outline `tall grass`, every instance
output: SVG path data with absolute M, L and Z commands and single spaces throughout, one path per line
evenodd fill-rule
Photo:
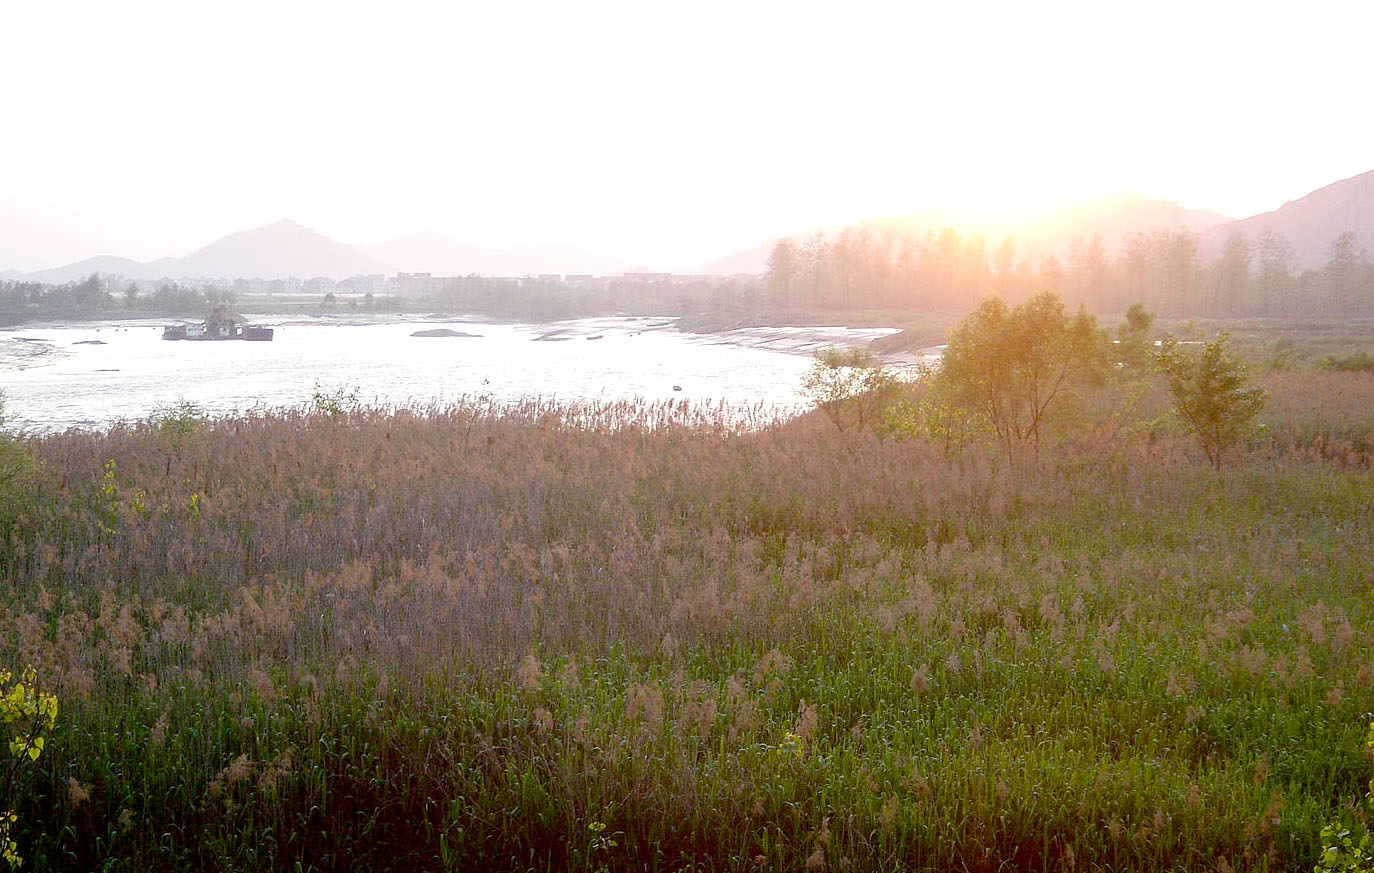
M 1235 468 L 1215 474 L 1190 444 L 1164 427 L 1105 444 L 1067 439 L 1013 469 L 995 452 L 835 434 L 818 421 L 767 422 L 762 413 L 649 404 L 280 412 L 202 423 L 192 439 L 160 440 L 156 423 L 32 440 L 41 478 L 4 559 L 0 659 L 35 666 L 63 703 L 43 764 L 20 787 L 20 852 L 39 869 L 812 869 L 1311 869 L 1322 822 L 1351 808 L 1372 765 L 1361 753 L 1372 688 L 1374 485 L 1366 385 L 1347 374 L 1279 374 L 1267 434 Z

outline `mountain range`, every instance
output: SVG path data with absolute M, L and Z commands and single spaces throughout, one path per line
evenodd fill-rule
M 354 246 L 340 243 L 286 218 L 268 225 L 227 235 L 184 257 L 143 262 L 112 256 L 101 256 L 25 275 L 10 271 L 10 277 L 57 284 L 78 280 L 95 273 L 120 275 L 127 279 L 240 278 L 330 277 L 340 279 L 356 275 L 426 272 L 444 276 L 476 274 L 509 276 L 545 273 L 569 274 L 580 273 L 603 275 L 633 269 L 629 263 L 614 258 L 587 254 L 574 248 L 529 246 L 509 249 L 490 249 L 464 244 L 438 233 L 425 232 L 373 246 Z
M 1297 268 L 1317 267 L 1326 262 L 1333 240 L 1344 231 L 1355 232 L 1358 251 L 1374 251 L 1374 175 L 1373 171 L 1326 186 L 1270 212 L 1239 220 L 1133 194 L 1116 194 L 997 219 L 943 208 L 870 220 L 855 226 L 877 237 L 890 233 L 924 235 L 952 227 L 965 238 L 981 233 L 990 252 L 1006 237 L 1014 238 L 1016 260 L 1065 255 L 1073 241 L 1099 236 L 1110 253 L 1133 234 L 1163 228 L 1187 230 L 1198 235 L 1204 257 L 1213 256 L 1232 233 L 1241 233 L 1253 243 L 1267 229 L 1287 239 Z M 436 275 L 527 275 L 544 273 L 610 275 L 641 268 L 615 257 L 589 254 L 570 247 L 543 246 L 491 249 L 466 244 L 435 232 L 423 232 L 373 246 L 344 245 L 288 219 L 227 235 L 186 256 L 143 262 L 107 255 L 28 274 L 6 271 L 0 277 L 56 283 L 78 280 L 93 273 L 117 274 L 129 279 L 330 277 L 340 279 L 359 274 L 426 272 Z M 694 272 L 709 275 L 759 274 L 765 271 L 773 240 L 699 266 Z M 839 228 L 822 228 L 793 235 L 795 239 L 838 232 Z

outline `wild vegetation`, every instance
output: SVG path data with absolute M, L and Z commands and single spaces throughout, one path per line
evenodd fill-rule
M 1301 369 L 1254 372 L 1270 401 L 1219 472 L 1175 416 L 1163 381 L 1145 375 L 1128 405 L 1116 384 L 1084 382 L 1041 419 L 1038 450 L 1001 446 L 966 417 L 956 440 L 923 418 L 910 428 L 835 427 L 822 417 L 771 423 L 747 412 L 663 404 L 365 409 L 323 391 L 312 408 L 213 421 L 182 405 L 135 426 L 7 440 L 23 471 L 6 484 L 0 664 L 35 669 L 35 683 L 63 704 L 41 757 L 15 772 L 11 795 L 17 851 L 33 869 L 452 869 L 570 870 L 1311 869 L 1321 856 L 1323 827 L 1359 843 L 1370 763 L 1362 741 L 1374 698 L 1374 383 L 1366 373 Z M 908 408 L 957 409 L 935 379 L 907 395 Z
M 207 289 L 188 289 L 166 282 L 148 294 L 140 294 L 132 284 L 119 297 L 111 293 L 99 276 L 94 274 L 79 282 L 71 282 L 59 285 L 26 281 L 0 281 L 0 324 L 11 324 L 37 318 L 110 318 L 125 315 L 204 315 L 215 302 L 233 302 L 233 294 Z
M 710 319 L 717 312 L 741 312 L 763 300 L 757 277 L 706 277 L 695 279 L 609 279 L 567 284 L 559 280 L 519 279 L 470 276 L 445 279 L 430 292 L 420 296 L 326 293 L 321 294 L 276 292 L 252 294 L 205 285 L 189 286 L 168 280 L 151 289 L 131 283 L 114 290 L 98 275 L 59 285 L 26 281 L 0 281 L 0 325 L 39 319 L 109 319 L 171 315 L 203 317 L 217 303 L 249 307 L 257 313 L 346 312 L 397 313 L 442 311 L 535 321 L 614 315 L 685 316 L 694 319 Z

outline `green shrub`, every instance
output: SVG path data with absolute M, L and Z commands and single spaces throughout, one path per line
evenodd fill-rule
M 1315 873 L 1371 873 L 1374 869 L 1374 834 L 1370 830 L 1367 816 L 1374 813 L 1374 779 L 1370 780 L 1368 793 L 1363 803 L 1366 815 L 1364 822 L 1357 825 L 1355 831 L 1338 821 L 1327 824 L 1321 831 L 1322 853 L 1319 862 L 1314 869 Z M 1370 723 L 1366 749 L 1370 754 L 1374 754 L 1374 723 Z
M 0 765 L 0 860 L 17 869 L 23 860 L 19 854 L 14 830 L 20 819 L 11 807 L 16 780 L 23 768 L 36 763 L 46 744 L 45 734 L 55 727 L 57 711 L 57 698 L 37 689 L 35 671 L 27 669 L 17 677 L 8 670 L 0 669 L 0 722 L 5 733 L 0 739 L 5 745 L 4 763 Z
M 1244 365 L 1228 349 L 1229 333 L 1223 332 L 1196 351 L 1185 350 L 1173 336 L 1165 340 L 1157 356 L 1159 368 L 1165 375 L 1178 413 L 1201 444 L 1208 459 L 1217 470 L 1221 468 L 1224 453 L 1239 441 L 1266 403 L 1267 397 L 1264 389 L 1247 385 Z

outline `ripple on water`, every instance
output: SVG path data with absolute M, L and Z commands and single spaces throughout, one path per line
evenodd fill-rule
M 0 337 L 0 371 L 15 371 L 50 364 L 60 359 L 73 356 L 73 352 L 58 346 L 48 339 L 31 337 Z

